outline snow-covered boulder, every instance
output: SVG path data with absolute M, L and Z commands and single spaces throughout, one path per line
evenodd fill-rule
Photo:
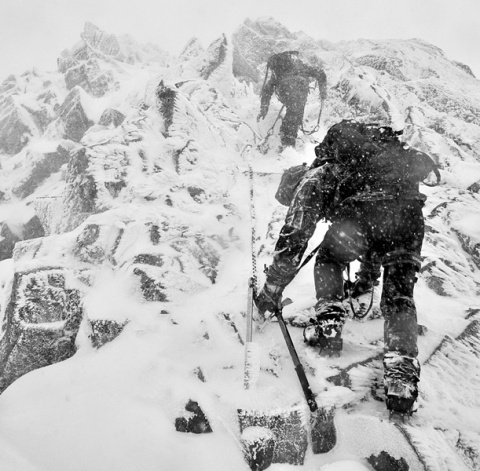
M 76 351 L 75 340 L 83 314 L 78 291 L 70 288 L 66 280 L 65 270 L 52 267 L 45 267 L 40 270 L 33 270 L 16 273 L 13 281 L 11 297 L 7 307 L 4 321 L 2 327 L 2 334 L 0 342 L 0 388 L 1 392 L 19 377 L 35 369 L 61 361 L 73 355 Z

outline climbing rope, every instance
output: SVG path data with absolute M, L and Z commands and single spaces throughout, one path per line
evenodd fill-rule
M 305 130 L 303 126 L 303 121 L 301 127 L 301 131 L 306 135 L 310 135 L 318 131 L 318 130 L 320 126 L 320 121 L 323 109 L 324 103 L 324 101 L 322 100 L 318 116 L 316 124 L 312 130 L 308 131 Z
M 260 144 L 258 144 L 257 148 L 262 152 L 266 151 L 265 147 L 267 143 L 268 140 L 273 133 L 276 124 L 280 117 L 282 112 L 286 105 L 282 105 L 282 107 L 279 112 L 276 119 L 271 127 L 267 132 L 264 138 Z

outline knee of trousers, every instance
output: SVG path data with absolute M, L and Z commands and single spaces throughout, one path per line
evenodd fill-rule
M 413 298 L 413 294 L 414 286 L 417 280 L 416 275 L 420 268 L 421 264 L 420 256 L 416 253 L 403 250 L 396 251 L 387 253 L 382 259 L 382 264 L 385 270 L 384 277 L 384 281 L 383 298 L 393 299 L 398 297 L 403 298 Z
M 385 254 L 382 258 L 382 264 L 384 268 L 392 267 L 400 265 L 409 265 L 414 267 L 415 271 L 419 271 L 421 266 L 421 258 L 419 254 L 415 252 L 401 249 L 392 251 Z

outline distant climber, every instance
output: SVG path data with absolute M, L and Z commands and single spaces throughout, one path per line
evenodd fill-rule
M 257 121 L 265 118 L 268 112 L 270 101 L 274 92 L 286 109 L 286 113 L 281 124 L 280 135 L 282 147 L 295 146 L 298 131 L 303 121 L 304 111 L 309 91 L 310 82 L 315 80 L 318 85 L 322 104 L 326 97 L 326 87 L 327 83 L 326 74 L 320 66 L 309 65 L 299 58 L 299 51 L 286 51 L 270 57 L 267 63 L 267 70 L 264 83 L 261 92 L 261 106 Z
M 303 255 L 319 221 L 325 219 L 331 222 L 317 253 L 314 274 L 317 301 L 313 322 L 305 327 L 304 336 L 306 343 L 326 351 L 341 351 L 343 346 L 341 334 L 348 313 L 343 303 L 344 289 L 342 273 L 348 263 L 365 256 L 369 257 L 373 265 L 366 269 L 376 278 L 379 271 L 374 255 L 380 259 L 383 267 L 383 284 L 381 308 L 385 321 L 384 383 L 388 410 L 396 412 L 410 414 L 414 409 L 417 397 L 420 366 L 417 357 L 417 317 L 413 294 L 416 276 L 421 264 L 420 253 L 424 235 L 424 220 L 422 212 L 425 196 L 419 192 L 419 184 L 433 171 L 440 179 L 436 166 L 427 154 L 405 146 L 391 128 L 370 125 L 345 120 L 331 127 L 323 140 L 315 149 L 317 157 L 296 191 L 275 247 L 273 262 L 268 269 L 265 284 L 255 301 L 260 314 L 277 311 L 285 288 L 295 276 Z

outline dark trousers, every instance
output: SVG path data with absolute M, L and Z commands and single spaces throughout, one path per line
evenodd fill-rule
M 417 317 L 413 294 L 419 262 L 424 233 L 424 223 L 421 202 L 414 200 L 407 201 L 390 200 L 355 203 L 342 209 L 328 230 L 318 252 L 314 271 L 316 292 L 318 301 L 343 299 L 343 271 L 348 263 L 369 252 L 373 252 L 381 258 L 384 269 L 381 308 L 385 320 L 384 333 L 386 351 L 398 351 L 406 355 L 414 356 L 418 355 L 417 342 Z
M 286 107 L 286 113 L 281 123 L 280 131 L 281 141 L 283 145 L 295 146 L 295 143 L 298 131 L 303 121 L 304 111 L 309 91 L 309 84 L 308 79 L 300 76 L 288 76 L 280 81 L 277 90 L 277 95 L 279 99 Z

